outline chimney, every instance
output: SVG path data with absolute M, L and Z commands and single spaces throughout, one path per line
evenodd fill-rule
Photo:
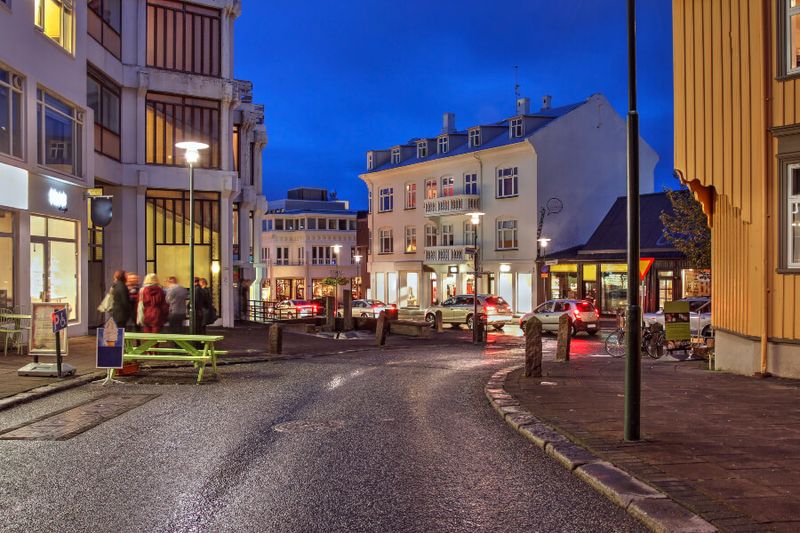
M 552 96 L 550 95 L 546 95 L 542 97 L 542 105 L 541 109 L 544 110 L 548 110 L 551 108 Z
M 443 114 L 443 118 L 442 133 L 452 133 L 456 132 L 455 119 L 455 113 L 447 112 Z
M 530 114 L 530 99 L 526 97 L 522 98 L 518 98 L 516 102 L 516 115 L 525 115 Z

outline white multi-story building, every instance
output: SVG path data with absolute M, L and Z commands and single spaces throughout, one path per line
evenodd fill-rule
M 11 260 L 0 265 L 0 306 L 26 310 L 32 301 L 64 301 L 70 303 L 70 332 L 82 334 L 102 319 L 96 310 L 115 269 L 177 277 L 188 285 L 188 168 L 176 142 L 190 140 L 208 143 L 195 168 L 195 196 L 196 274 L 208 279 L 224 326 L 233 325 L 236 278 L 258 277 L 249 254 L 234 261 L 234 242 L 253 243 L 266 204 L 261 196 L 261 148 L 267 142 L 262 109 L 250 102 L 250 83 L 233 80 L 233 24 L 241 10 L 240 0 L 198 0 L 192 3 L 170 0 L 16 1 L 0 0 L 0 34 L 5 44 L 0 53 L 0 253 Z M 113 195 L 113 221 L 104 228 L 95 227 L 87 215 L 87 197 L 94 194 Z M 239 218 L 253 223 L 234 221 L 234 204 Z M 241 233 L 234 235 L 234 223 Z
M 546 216 L 542 230 L 552 250 L 583 244 L 617 197 L 626 193 L 626 124 L 603 95 L 595 94 L 583 102 L 552 108 L 550 96 L 544 97 L 541 110 L 531 112 L 528 98 L 517 99 L 516 115 L 500 122 L 456 130 L 454 114 L 445 113 L 441 134 L 431 138 L 416 138 L 388 149 L 367 151 L 367 172 L 359 176 L 369 188 L 371 247 L 369 262 L 371 296 L 404 307 L 424 306 L 454 294 L 470 293 L 474 287 L 471 251 L 475 234 L 467 213 L 484 212 L 477 230 L 477 244 L 480 251 L 482 277 L 477 290 L 501 295 L 519 312 L 530 311 L 537 298 L 537 227 L 540 210 L 548 204 L 562 207 L 559 213 Z M 641 192 L 653 190 L 653 174 L 658 156 L 643 140 L 641 144 Z
M 264 216 L 262 239 L 262 260 L 266 265 L 267 278 L 263 284 L 262 299 L 266 301 L 276 301 L 288 299 L 306 299 L 334 295 L 337 286 L 324 284 L 325 278 L 336 278 L 349 281 L 340 287 L 351 288 L 356 299 L 362 296 L 358 261 L 362 258 L 358 255 L 356 239 L 357 223 L 357 212 L 349 210 L 349 202 L 329 197 L 327 189 L 299 188 L 288 191 L 288 198 L 270 202 L 268 213 Z

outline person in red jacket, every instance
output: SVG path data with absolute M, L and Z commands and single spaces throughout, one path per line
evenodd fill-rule
M 137 318 L 145 333 L 159 333 L 167 320 L 169 309 L 169 305 L 166 300 L 165 292 L 161 286 L 158 278 L 156 274 L 150 273 L 145 278 L 143 286 L 139 294 L 139 301 Z

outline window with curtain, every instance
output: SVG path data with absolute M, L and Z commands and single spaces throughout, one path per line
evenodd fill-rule
M 209 76 L 219 77 L 221 73 L 221 10 L 172 0 L 147 0 L 147 45 L 146 56 L 147 66 Z
M 148 92 L 146 99 L 146 162 L 150 164 L 173 165 L 182 166 L 186 165 L 182 151 L 175 147 L 175 143 L 188 140 L 197 141 L 208 144 L 210 148 L 200 151 L 200 160 L 194 166 L 204 168 L 220 168 L 220 102 L 215 100 Z
M 416 252 L 416 227 L 412 226 L 407 226 L 405 229 L 405 253 L 412 253 Z

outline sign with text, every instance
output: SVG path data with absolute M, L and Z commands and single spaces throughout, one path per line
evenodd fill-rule
M 667 341 L 690 340 L 691 336 L 690 325 L 690 305 L 688 301 L 667 301 L 664 306 L 665 332 Z
M 66 305 L 62 303 L 44 303 L 38 302 L 32 303 L 31 322 L 31 330 L 29 342 L 29 351 L 30 355 L 56 356 L 56 335 L 60 335 L 60 350 L 62 355 L 68 354 L 67 332 L 66 327 L 55 332 L 54 314 L 58 311 L 62 311 L 66 312 Z
M 111 321 L 114 327 L 108 327 L 108 323 L 105 327 L 98 328 L 97 333 L 96 356 L 96 367 L 103 369 L 119 369 L 123 367 L 124 328 L 119 328 Z

